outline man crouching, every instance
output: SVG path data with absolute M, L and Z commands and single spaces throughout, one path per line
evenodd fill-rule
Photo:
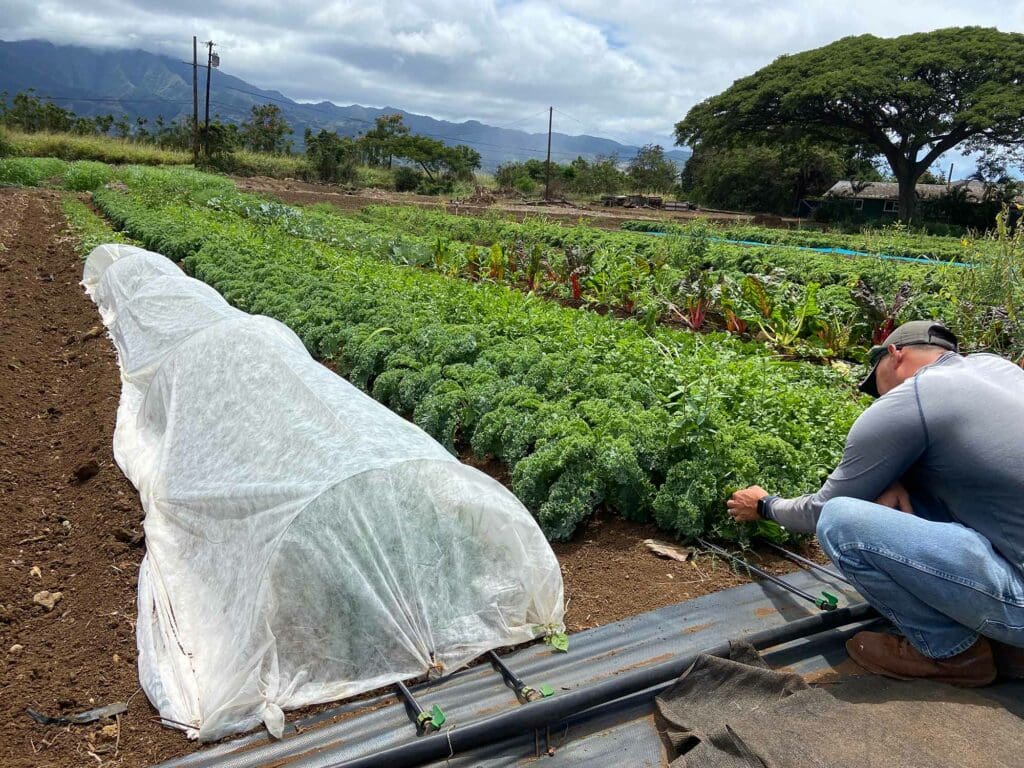
M 926 678 L 966 687 L 987 685 L 1000 673 L 1012 677 L 1024 676 L 1024 370 L 995 354 L 959 355 L 956 336 L 937 321 L 912 321 L 900 326 L 870 352 L 871 371 L 859 388 L 878 399 L 856 420 L 848 436 L 842 460 L 818 492 L 790 500 L 771 495 L 757 485 L 736 492 L 727 503 L 730 515 L 740 522 L 767 518 L 796 533 L 816 532 L 822 548 L 862 596 L 902 631 L 903 636 L 864 631 L 847 641 L 849 656 L 867 671 L 900 679 Z

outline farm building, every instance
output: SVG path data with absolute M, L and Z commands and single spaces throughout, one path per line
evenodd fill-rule
M 1010 199 L 1017 203 L 1024 202 L 1024 197 L 1012 195 L 1013 189 L 976 180 L 961 180 L 946 184 L 916 184 L 917 199 L 922 203 L 921 212 L 925 218 L 965 226 L 985 226 L 990 224 L 1004 200 Z M 899 216 L 899 185 L 894 182 L 865 182 L 849 180 L 839 180 L 820 197 L 801 200 L 798 207 L 798 216 L 811 216 L 825 220 L 850 217 L 865 221 L 894 220 Z
M 894 182 L 858 182 L 850 180 L 842 180 L 837 182 L 822 196 L 827 199 L 852 201 L 854 209 L 870 218 L 898 214 L 899 185 Z M 990 192 L 992 186 L 976 180 L 965 180 L 944 184 L 918 184 L 915 189 L 920 200 L 937 200 L 956 191 L 958 194 L 962 190 L 966 200 L 975 203 L 981 203 Z

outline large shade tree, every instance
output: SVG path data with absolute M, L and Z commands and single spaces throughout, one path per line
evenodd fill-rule
M 781 57 L 752 75 L 739 80 L 722 93 L 696 105 L 676 127 L 676 143 L 718 148 L 792 141 L 801 138 L 857 147 L 866 153 L 885 157 L 899 185 L 899 211 L 904 222 L 914 216 L 916 182 L 941 154 L 958 146 L 965 151 L 992 153 L 1024 144 L 1024 35 L 983 28 L 948 28 L 887 39 L 868 35 L 844 38 L 818 49 Z

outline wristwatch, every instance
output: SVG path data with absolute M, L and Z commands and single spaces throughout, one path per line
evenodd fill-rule
M 770 497 L 767 495 L 760 498 L 757 502 L 757 512 L 760 517 L 771 520 L 769 506 L 767 502 Z

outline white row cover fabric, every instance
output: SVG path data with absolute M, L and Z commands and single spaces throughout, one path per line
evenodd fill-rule
M 457 669 L 484 652 L 564 629 L 563 586 L 558 562 L 533 518 L 512 493 L 484 474 L 459 462 L 433 439 L 312 359 L 296 335 L 278 321 L 233 309 L 212 287 L 188 277 L 166 257 L 131 246 L 102 244 L 88 256 L 82 283 L 97 305 L 118 352 L 123 386 L 114 439 L 114 458 L 139 491 L 145 511 L 146 554 L 140 570 L 137 636 L 141 685 L 164 719 L 188 725 L 188 736 L 209 741 L 265 723 L 272 734 L 281 735 L 285 709 L 343 698 L 403 679 Z

